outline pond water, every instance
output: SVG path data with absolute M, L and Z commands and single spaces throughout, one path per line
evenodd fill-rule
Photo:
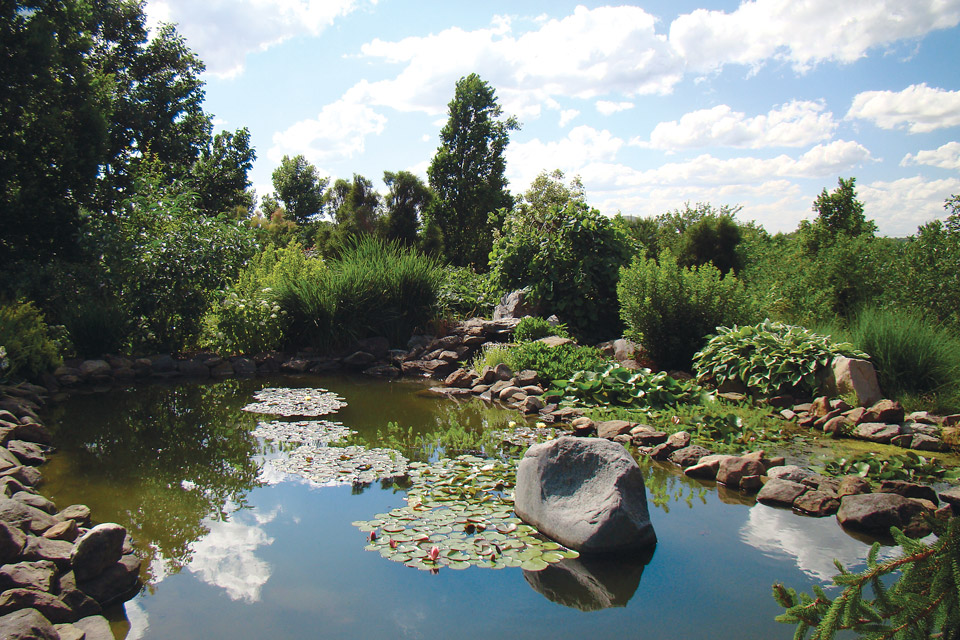
M 275 471 L 269 461 L 287 454 L 250 434 L 258 422 L 274 418 L 239 411 L 264 387 L 324 387 L 346 399 L 348 405 L 330 417 L 371 439 L 390 422 L 421 431 L 456 422 L 476 428 L 504 423 L 517 417 L 476 403 L 461 405 L 418 395 L 420 384 L 355 378 L 308 376 L 149 386 L 74 395 L 51 406 L 47 418 L 60 448 L 44 468 L 44 493 L 62 507 L 75 503 L 89 504 L 97 521 L 115 521 L 127 527 L 145 558 L 141 595 L 108 613 L 116 638 L 329 638 L 380 637 L 437 638 L 495 636 L 570 638 L 791 638 L 793 628 L 773 621 L 781 611 L 770 594 L 776 581 L 809 592 L 811 584 L 825 584 L 834 573 L 833 557 L 850 566 L 862 565 L 869 547 L 841 531 L 834 518 L 814 519 L 757 504 L 747 497 L 683 477 L 667 467 L 644 463 L 652 520 L 660 543 L 644 557 L 566 560 L 539 573 L 516 568 L 418 571 L 364 550 L 368 536 L 350 523 L 404 505 L 404 491 L 384 487 L 318 486 Z

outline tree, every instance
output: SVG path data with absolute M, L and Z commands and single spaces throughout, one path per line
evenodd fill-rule
M 910 307 L 923 310 L 938 321 L 947 325 L 954 330 L 960 330 L 960 310 L 957 306 L 957 301 L 960 296 L 960 196 L 954 195 L 946 201 L 944 207 L 952 213 L 944 220 L 934 220 L 920 227 L 916 235 L 907 241 L 905 249 L 905 283 L 899 299 Z
M 714 215 L 700 220 L 686 229 L 680 240 L 678 262 L 682 267 L 693 267 L 711 263 L 725 275 L 730 271 L 739 272 L 743 262 L 737 251 L 741 238 L 740 228 L 731 215 Z
M 191 168 L 190 175 L 193 188 L 198 195 L 197 205 L 200 210 L 208 215 L 234 211 L 237 207 L 252 208 L 253 203 L 249 189 L 251 185 L 248 174 L 256 157 L 256 152 L 250 145 L 250 132 L 246 127 L 232 133 L 224 131 L 215 136 L 210 146 L 202 152 L 201 156 Z
M 441 132 L 441 143 L 428 169 L 429 183 L 439 198 L 429 215 L 442 231 L 445 257 L 456 266 L 472 265 L 477 268 L 485 268 L 493 239 L 489 214 L 503 208 L 511 208 L 513 201 L 506 185 L 504 152 L 509 140 L 509 132 L 520 128 L 515 118 L 501 119 L 502 113 L 493 88 L 474 73 L 457 81 L 454 99 L 448 104 L 449 119 Z
M 381 197 L 374 189 L 372 182 L 363 176 L 355 173 L 351 181 L 340 179 L 336 181 L 332 190 L 332 196 L 328 199 L 336 204 L 333 214 L 343 237 L 350 236 L 371 235 L 375 233 L 380 213 Z
M 0 128 L 0 264 L 7 265 L 18 259 L 44 260 L 70 252 L 75 248 L 80 206 L 85 203 L 94 184 L 105 147 L 109 104 L 98 75 L 85 61 L 91 50 L 90 19 L 84 5 L 46 0 L 30 2 L 4 2 L 0 10 Z
M 388 192 L 385 198 L 386 218 L 386 237 L 390 240 L 396 240 L 406 247 L 416 244 L 421 219 L 434 198 L 432 191 L 422 180 L 410 172 L 404 171 L 393 172 L 385 171 L 383 179 L 388 188 Z
M 800 231 L 809 254 L 815 254 L 823 247 L 833 244 L 838 237 L 855 237 L 867 235 L 872 236 L 877 232 L 875 222 L 866 220 L 862 203 L 857 200 L 855 188 L 855 177 L 845 180 L 839 177 L 837 189 L 829 194 L 825 188 L 814 202 L 812 208 L 818 215 L 814 222 L 801 221 Z
M 316 167 L 307 161 L 302 154 L 291 158 L 285 154 L 280 165 L 272 174 L 272 180 L 277 199 L 282 202 L 287 213 L 299 224 L 305 224 L 322 211 L 324 202 L 324 190 L 329 182 L 327 178 L 320 178 Z

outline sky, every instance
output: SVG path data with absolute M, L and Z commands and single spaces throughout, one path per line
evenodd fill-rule
M 383 171 L 409 170 L 425 178 L 458 79 L 474 72 L 494 88 L 505 114 L 517 116 L 522 129 L 512 132 L 506 155 L 511 192 L 521 195 L 539 172 L 557 169 L 582 179 L 589 203 L 607 215 L 652 216 L 698 202 L 742 207 L 738 219 L 757 222 L 772 232 L 794 230 L 801 219 L 813 217 L 812 202 L 823 189 L 836 189 L 838 178 L 855 177 L 859 198 L 883 235 L 907 236 L 932 219 L 945 217 L 944 200 L 960 189 L 960 0 L 654 0 L 621 5 L 568 1 L 335 0 L 147 0 L 149 22 L 173 22 L 207 66 L 205 106 L 219 130 L 249 127 L 258 158 L 250 175 L 259 196 L 272 192 L 271 175 L 284 156 L 302 154 L 331 180 L 364 174 L 384 193 Z

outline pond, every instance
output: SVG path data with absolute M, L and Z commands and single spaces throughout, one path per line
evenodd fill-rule
M 47 418 L 60 448 L 45 467 L 43 492 L 60 506 L 87 503 L 98 521 L 115 521 L 127 527 L 144 557 L 144 589 L 135 599 L 108 613 L 116 638 L 323 638 L 386 637 L 431 638 L 497 636 L 569 638 L 791 638 L 793 628 L 773 621 L 781 611 L 770 594 L 776 581 L 809 592 L 812 584 L 825 584 L 834 573 L 833 557 L 851 566 L 863 565 L 868 546 L 841 531 L 834 518 L 814 519 L 754 503 L 753 499 L 683 477 L 668 467 L 644 462 L 652 521 L 660 543 L 645 557 L 565 560 L 538 573 L 515 568 L 420 571 L 364 550 L 369 536 L 351 524 L 404 505 L 404 491 L 376 483 L 366 487 L 322 486 L 277 471 L 274 461 L 285 459 L 289 450 L 251 435 L 257 423 L 274 418 L 240 411 L 260 389 L 279 386 L 328 389 L 346 400 L 347 406 L 328 416 L 371 440 L 390 422 L 420 431 L 455 422 L 474 428 L 504 424 L 518 416 L 474 403 L 463 405 L 418 395 L 422 384 L 335 376 L 306 376 L 147 386 L 75 395 L 51 406 Z

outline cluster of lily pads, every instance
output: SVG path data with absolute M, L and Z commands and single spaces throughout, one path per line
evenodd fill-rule
M 493 431 L 491 435 L 501 441 L 517 447 L 526 448 L 535 444 L 554 439 L 563 434 L 558 428 L 548 427 L 544 422 L 537 422 L 534 426 L 527 423 L 520 424 L 512 421 L 507 424 L 508 428 Z
M 266 388 L 255 393 L 254 398 L 257 402 L 246 405 L 241 409 L 248 412 L 285 416 L 315 417 L 334 413 L 347 405 L 346 400 L 334 393 L 324 389 L 302 388 Z
M 417 569 L 434 571 L 444 567 L 461 570 L 473 566 L 495 569 L 518 567 L 530 571 L 539 571 L 566 558 L 577 558 L 579 554 L 541 536 L 537 530 L 514 516 L 512 490 L 515 484 L 515 467 L 510 463 L 464 455 L 452 459 L 442 459 L 434 463 L 411 463 L 409 474 L 412 485 L 408 492 L 407 505 L 375 516 L 373 520 L 352 522 L 354 526 L 369 534 L 369 543 L 364 549 L 379 552 L 385 558 Z
M 321 485 L 336 484 L 367 484 L 380 480 L 396 480 L 406 476 L 408 460 L 396 450 L 381 448 L 368 449 L 360 446 L 337 447 L 313 446 L 304 445 L 291 452 L 287 457 L 271 460 L 270 464 L 280 471 L 300 476 Z
M 324 421 L 283 421 L 259 422 L 252 432 L 253 436 L 280 443 L 305 444 L 327 444 L 341 441 L 356 433 L 341 423 L 322 420 Z

